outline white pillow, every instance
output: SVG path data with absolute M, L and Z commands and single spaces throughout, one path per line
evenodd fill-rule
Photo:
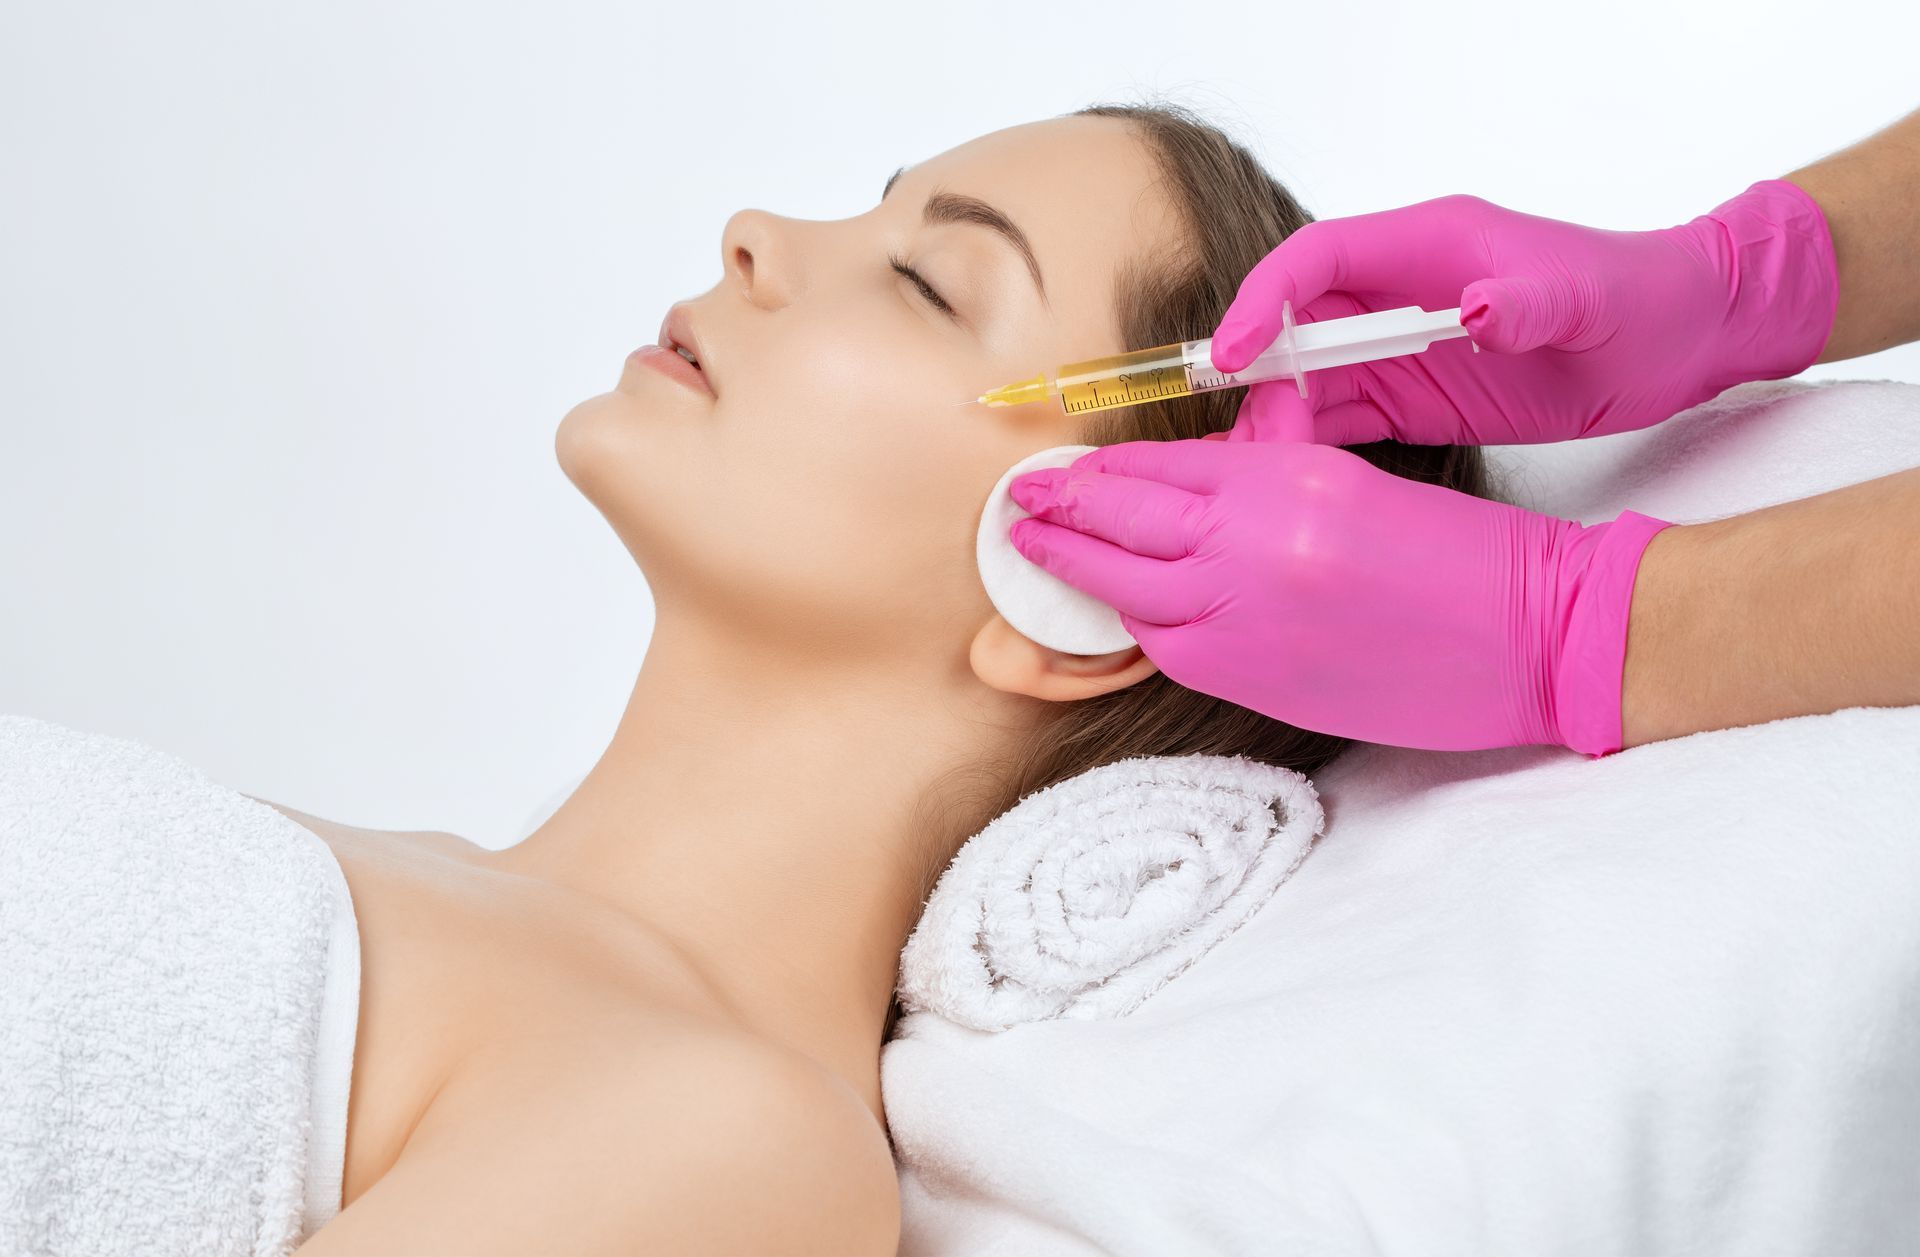
M 1648 744 L 1595 762 L 1554 747 L 1451 753 L 1361 746 L 1319 776 L 1327 833 L 1250 922 L 1123 1019 L 1026 1024 L 988 1035 L 912 1012 L 882 1054 L 883 1087 L 903 1183 L 903 1254 L 1002 1251 L 1045 1253 L 1884 1253 L 1920 1250 L 1920 706 L 1846 711 Z M 1681 522 L 1713 518 L 1920 466 L 1920 386 L 1843 382 L 1750 384 L 1648 431 L 1598 439 L 1576 454 L 1545 446 L 1493 450 L 1523 504 L 1593 523 L 1626 508 Z

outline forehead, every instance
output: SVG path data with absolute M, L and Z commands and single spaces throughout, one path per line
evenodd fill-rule
M 1178 218 L 1162 187 L 1154 156 L 1138 127 L 1126 120 L 1093 116 L 1070 116 L 1014 126 L 978 137 L 910 167 L 895 186 L 918 201 L 934 186 L 975 196 L 998 207 L 1027 235 L 1046 281 L 1047 294 L 1063 351 L 1094 356 L 1113 351 L 1119 334 L 1112 305 L 1112 283 L 1121 265 L 1134 259 L 1162 257 L 1180 238 Z

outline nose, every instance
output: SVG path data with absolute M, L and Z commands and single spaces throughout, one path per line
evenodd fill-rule
M 766 310 L 776 310 L 790 303 L 798 292 L 799 284 L 795 253 L 778 217 L 760 210 L 746 209 L 732 215 L 724 228 L 722 241 L 723 267 L 729 279 L 736 283 L 750 302 Z

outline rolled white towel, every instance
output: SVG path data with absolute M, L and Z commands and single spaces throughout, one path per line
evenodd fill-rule
M 1237 756 L 1137 757 L 1097 767 L 1029 795 L 965 843 L 939 881 L 902 953 L 897 992 L 906 1011 L 931 1011 L 962 1026 L 992 1031 L 1036 1020 L 1118 1018 L 1129 1013 L 1251 917 L 1298 865 L 1325 822 L 1313 783 L 1297 772 Z

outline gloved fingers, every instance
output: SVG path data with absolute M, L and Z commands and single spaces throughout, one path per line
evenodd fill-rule
M 1123 626 L 1139 645 L 1144 655 L 1158 666 L 1164 648 L 1172 640 L 1166 635 L 1179 633 L 1184 624 L 1163 625 L 1121 612 L 1120 617 Z
M 1302 400 L 1290 381 L 1274 381 L 1251 386 L 1241 405 L 1234 427 L 1220 439 L 1258 442 L 1293 441 L 1341 446 L 1401 438 L 1392 419 L 1378 404 L 1364 398 L 1332 402 L 1318 397 Z
M 1309 400 L 1317 411 L 1367 395 L 1367 383 L 1378 363 L 1368 362 L 1325 368 L 1311 372 L 1308 378 Z M 1291 380 L 1276 380 L 1269 383 L 1283 383 L 1298 395 L 1298 390 Z M 1365 313 L 1365 308 L 1348 301 L 1356 313 Z M 1326 317 L 1333 318 L 1347 316 L 1329 312 Z
M 1309 304 L 1331 290 L 1408 294 L 1415 303 L 1432 298 L 1427 289 L 1449 287 L 1433 274 L 1437 260 L 1451 256 L 1450 242 L 1467 230 L 1468 205 L 1483 205 L 1471 198 L 1453 197 L 1389 210 L 1311 222 L 1290 235 L 1251 268 L 1213 333 L 1212 358 L 1216 368 L 1230 373 L 1241 369 L 1273 343 L 1282 328 L 1282 302 L 1291 301 L 1297 322 Z
M 1215 444 L 1203 440 L 1135 441 L 1103 446 L 1080 456 L 1071 466 L 1075 471 L 1092 471 L 1157 481 L 1196 493 L 1209 494 L 1217 490 L 1224 476 L 1237 466 L 1233 452 L 1217 449 Z
M 1342 403 L 1324 408 L 1315 415 L 1316 439 L 1323 444 L 1342 446 L 1371 443 L 1382 440 L 1402 440 L 1393 421 L 1381 407 L 1374 402 L 1362 399 Z
M 1546 346 L 1583 349 L 1597 331 L 1587 313 L 1599 295 L 1588 282 L 1565 274 L 1542 274 L 1488 278 L 1467 284 L 1461 294 L 1461 321 L 1477 345 L 1498 353 L 1515 354 Z
M 1180 569 L 1162 560 L 1145 557 L 1107 541 L 1036 518 L 1016 520 L 1008 535 L 1022 555 L 1076 588 L 1128 615 L 1167 626 L 1186 622 L 1193 596 L 1176 577 Z
M 1140 555 L 1163 560 L 1182 559 L 1195 550 L 1202 535 L 1209 500 L 1161 482 L 1060 467 L 1020 476 L 1010 487 L 1013 498 L 1034 516 L 1106 540 Z
M 1329 407 L 1311 417 L 1312 432 L 1300 436 L 1298 420 L 1276 422 L 1262 413 L 1259 407 L 1243 403 L 1237 423 L 1228 432 L 1204 438 L 1244 442 L 1308 441 L 1335 446 L 1364 443 L 1385 439 L 1393 439 L 1390 422 L 1378 407 L 1369 402 L 1351 402 Z M 1387 429 L 1382 435 L 1371 435 L 1379 429 Z
M 1238 442 L 1255 441 L 1314 442 L 1319 424 L 1312 399 L 1301 399 L 1292 380 L 1275 380 L 1251 385 L 1240 406 L 1235 424 L 1227 439 Z
M 1229 373 L 1239 371 L 1273 343 L 1282 329 L 1282 304 L 1290 301 L 1297 317 L 1307 303 L 1336 285 L 1344 263 L 1343 238 L 1339 232 L 1314 231 L 1331 225 L 1320 221 L 1296 231 L 1256 263 L 1240 283 L 1236 295 L 1212 333 L 1211 358 L 1216 369 Z

